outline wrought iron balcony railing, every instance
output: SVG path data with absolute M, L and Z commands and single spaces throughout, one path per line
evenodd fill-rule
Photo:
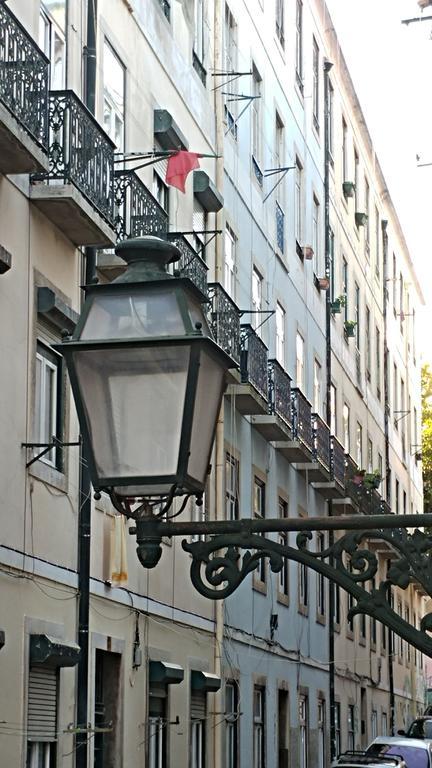
M 331 438 L 331 471 L 332 477 L 343 489 L 345 481 L 345 455 L 343 446 L 339 442 L 333 435 Z
M 268 382 L 269 404 L 269 410 L 272 415 L 276 415 L 283 420 L 290 429 L 292 424 L 291 387 L 291 379 L 276 359 L 268 360 Z
M 49 184 L 54 183 L 73 184 L 112 227 L 114 223 L 114 145 L 93 116 L 72 90 L 49 92 L 49 169 L 47 173 L 37 174 L 32 177 L 34 181 L 43 180 Z
M 150 234 L 162 237 L 166 237 L 168 230 L 168 215 L 149 191 L 145 185 L 134 171 L 119 170 L 115 172 L 114 184 L 115 188 L 114 196 L 115 206 L 115 228 L 118 240 Z
M 251 383 L 261 396 L 268 400 L 268 351 L 266 346 L 249 323 L 240 326 L 241 336 L 241 348 L 240 363 L 241 379 L 243 383 Z
M 178 247 L 181 253 L 181 257 L 179 261 L 174 264 L 174 269 L 179 271 L 181 276 L 189 278 L 194 283 L 204 296 L 208 296 L 207 274 L 208 268 L 206 264 L 189 242 L 186 237 L 179 233 L 172 232 L 168 234 L 168 238 L 172 243 Z
M 314 413 L 312 416 L 313 451 L 314 461 L 318 461 L 328 470 L 330 470 L 331 459 L 330 450 L 330 430 L 328 426 L 318 414 Z
M 0 2 L 0 100 L 30 136 L 42 147 L 46 150 L 48 145 L 48 93 L 49 61 L 4 2 Z
M 291 389 L 292 408 L 293 428 L 293 432 L 296 439 L 301 440 L 306 447 L 312 452 L 313 450 L 312 426 L 311 405 L 297 386 Z
M 210 302 L 210 314 L 209 321 L 215 339 L 225 352 L 230 355 L 237 364 L 240 365 L 240 310 L 225 290 L 220 283 L 211 283 L 207 285 Z
M 364 483 L 361 472 L 351 456 L 346 455 L 345 460 L 345 489 L 347 494 L 358 506 L 361 512 L 365 514 L 388 514 L 392 512 L 387 502 L 381 496 L 378 490 L 374 488 L 367 487 Z

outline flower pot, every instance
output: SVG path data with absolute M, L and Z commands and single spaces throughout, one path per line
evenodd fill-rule
M 355 186 L 354 182 L 346 181 L 342 184 L 343 189 L 343 193 L 345 198 L 350 198 L 354 197 L 355 191 Z
M 349 338 L 353 338 L 355 335 L 355 328 L 356 324 L 354 322 L 347 321 L 345 324 L 344 331 L 345 329 L 345 335 Z
M 303 254 L 305 259 L 308 260 L 313 260 L 314 254 L 313 248 L 310 246 L 304 246 L 303 249 Z
M 334 314 L 340 314 L 341 310 L 341 304 L 339 299 L 335 299 L 334 301 L 330 303 L 330 311 Z
M 362 212 L 355 212 L 355 222 L 357 227 L 364 226 L 366 225 L 368 219 L 368 215 L 366 213 Z

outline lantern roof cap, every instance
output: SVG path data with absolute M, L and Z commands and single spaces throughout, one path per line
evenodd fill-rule
M 159 279 L 169 279 L 173 276 L 167 272 L 167 265 L 179 260 L 181 256 L 180 250 L 170 241 L 150 235 L 123 240 L 115 248 L 115 253 L 123 259 L 128 265 L 126 271 L 112 282 L 115 283 L 123 283 L 138 282 Z

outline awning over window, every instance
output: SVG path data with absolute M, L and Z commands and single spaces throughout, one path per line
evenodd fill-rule
M 169 111 L 161 109 L 154 109 L 154 136 L 163 150 L 188 150 L 189 145 L 186 139 L 177 125 Z
M 30 664 L 46 664 L 55 667 L 67 667 L 74 666 L 78 663 L 80 652 L 80 648 L 76 643 L 63 640 L 43 634 L 32 634 L 30 637 Z
M 156 661 L 149 661 L 149 681 L 151 685 L 155 683 L 165 685 L 179 684 L 184 680 L 184 669 L 179 665 L 168 662 Z
M 215 674 L 203 671 L 191 670 L 191 689 L 195 691 L 215 692 L 219 690 L 221 686 L 221 679 Z
M 78 320 L 79 315 L 60 298 L 51 288 L 45 287 L 38 287 L 37 292 L 37 313 L 46 317 L 60 332 L 64 329 L 72 333 Z
M 194 194 L 204 208 L 208 212 L 218 212 L 223 206 L 223 198 L 217 189 L 215 185 L 211 180 L 206 172 L 202 170 L 195 170 L 193 175 L 194 187 Z

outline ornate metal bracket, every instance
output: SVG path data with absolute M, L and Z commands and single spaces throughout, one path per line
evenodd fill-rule
M 190 543 L 184 539 L 182 543 L 183 549 L 192 554 L 191 575 L 192 583 L 199 593 L 210 599 L 222 599 L 233 593 L 249 573 L 253 572 L 261 559 L 268 558 L 271 570 L 276 573 L 282 569 L 284 558 L 303 564 L 321 574 L 340 586 L 355 598 L 357 604 L 349 611 L 348 620 L 357 614 L 366 614 L 384 624 L 401 637 L 427 655 L 432 656 L 432 638 L 426 632 L 432 630 L 432 613 L 426 614 L 421 621 L 420 630 L 413 626 L 394 611 L 389 600 L 389 585 L 406 589 L 411 582 L 418 582 L 427 594 L 432 595 L 432 537 L 416 530 L 412 535 L 397 527 L 387 531 L 373 529 L 346 532 L 329 548 L 314 551 L 309 548 L 312 531 L 298 532 L 296 539 L 296 547 L 280 544 L 259 535 L 246 533 L 213 536 L 209 541 Z M 377 588 L 368 590 L 364 586 L 378 574 L 379 561 L 376 552 L 361 545 L 370 539 L 387 542 L 398 556 Z

